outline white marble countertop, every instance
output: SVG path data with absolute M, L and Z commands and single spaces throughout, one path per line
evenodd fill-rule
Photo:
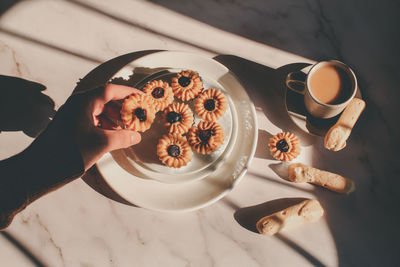
M 399 247 L 398 189 L 400 185 L 398 145 L 399 129 L 398 116 L 400 95 L 395 79 L 399 77 L 397 17 L 400 6 L 396 1 L 325 1 L 203 1 L 73 0 L 69 1 L 29 0 L 23 1 L 5 1 L 0 20 L 0 74 L 18 77 L 39 83 L 47 87 L 42 93 L 32 94 L 32 118 L 0 130 L 0 160 L 24 150 L 49 120 L 49 116 L 62 105 L 75 87 L 77 82 L 98 65 L 117 56 L 136 51 L 154 49 L 190 51 L 216 59 L 230 68 L 244 84 L 256 106 L 259 126 L 259 139 L 256 153 L 249 170 L 241 182 L 223 199 L 205 208 L 193 212 L 174 214 L 156 212 L 119 203 L 98 193 L 80 179 L 36 201 L 17 216 L 7 231 L 0 233 L 0 266 L 313 266 L 396 266 Z M 367 107 L 344 150 L 336 153 L 327 151 L 322 147 L 322 138 L 308 136 L 295 127 L 282 108 L 283 85 L 280 71 L 286 64 L 324 60 L 338 59 L 347 63 L 355 70 Z M 357 190 L 348 196 L 338 195 L 307 184 L 292 184 L 280 178 L 275 171 L 278 165 L 266 149 L 267 137 L 283 130 L 290 130 L 298 135 L 302 142 L 302 161 L 352 178 L 356 184 Z M 283 198 L 317 198 L 327 212 L 322 220 L 270 237 L 251 232 L 245 208 Z M 55 104 L 43 104 L 44 95 L 49 96 Z

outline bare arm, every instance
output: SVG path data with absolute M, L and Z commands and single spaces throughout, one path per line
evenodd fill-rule
M 128 130 L 123 130 L 106 118 L 118 116 L 118 111 L 107 108 L 106 104 L 112 100 L 121 99 L 133 93 L 138 93 L 136 89 L 124 86 L 114 85 L 108 85 L 104 88 L 98 88 L 87 93 L 71 96 L 58 112 L 53 120 L 48 126 L 30 146 L 21 153 L 0 162 L 0 230 L 6 228 L 11 222 L 14 216 L 32 202 L 38 198 L 62 186 L 79 177 L 88 169 L 105 153 L 113 150 L 130 146 L 140 142 L 140 135 L 136 132 Z M 102 115 L 108 110 L 106 117 Z

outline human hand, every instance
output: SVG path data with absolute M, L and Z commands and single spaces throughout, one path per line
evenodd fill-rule
M 113 101 L 123 99 L 129 95 L 142 92 L 131 87 L 109 84 L 90 91 L 72 95 L 60 109 L 44 131 L 36 138 L 28 148 L 16 155 L 0 162 L 0 230 L 5 229 L 11 222 L 15 215 L 36 199 L 68 183 L 81 175 L 87 170 L 104 154 L 110 151 L 131 146 L 140 142 L 141 138 L 140 134 L 131 130 L 124 130 L 112 121 L 120 121 L 120 106 Z
M 88 170 L 103 154 L 117 149 L 124 148 L 137 144 L 141 141 L 141 136 L 138 132 L 122 128 L 114 122 L 120 121 L 120 105 L 114 100 L 120 100 L 132 94 L 142 94 L 143 92 L 134 88 L 121 85 L 108 84 L 104 87 L 98 88 L 83 94 L 77 94 L 76 97 L 79 98 L 79 104 L 80 112 L 77 113 L 77 118 L 75 121 L 75 140 L 78 148 L 81 153 L 85 170 Z

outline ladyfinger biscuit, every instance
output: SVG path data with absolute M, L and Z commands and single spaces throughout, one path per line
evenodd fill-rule
M 353 98 L 344 110 L 342 114 L 338 120 L 336 124 L 331 127 L 325 136 L 324 145 L 326 149 L 334 151 L 338 151 L 342 149 L 346 146 L 346 141 L 350 135 L 351 131 L 362 112 L 364 110 L 366 105 L 364 101 L 357 98 Z
M 280 211 L 276 212 L 271 215 L 264 217 L 257 222 L 256 227 L 259 233 L 267 235 L 273 235 L 282 230 L 291 228 L 302 224 L 306 222 L 314 222 L 321 218 L 324 213 L 323 208 L 317 200 L 307 199 L 297 204 Z
M 298 183 L 302 183 L 306 182 L 322 186 L 330 190 L 338 193 L 347 194 L 355 190 L 355 186 L 353 181 L 340 175 L 325 171 L 314 168 L 300 163 L 289 164 L 289 171 L 288 180 Z

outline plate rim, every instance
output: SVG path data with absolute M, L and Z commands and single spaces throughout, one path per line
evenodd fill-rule
M 199 57 L 210 62 L 211 64 L 215 64 L 222 68 L 233 77 L 237 81 L 243 89 L 249 100 L 249 110 L 252 116 L 254 124 L 254 128 L 252 131 L 254 136 L 251 149 L 250 147 L 248 156 L 241 170 L 228 186 L 227 186 L 215 196 L 204 202 L 189 207 L 181 208 L 158 208 L 151 205 L 148 206 L 141 203 L 136 203 L 121 196 L 123 198 L 128 202 L 136 206 L 149 210 L 171 213 L 190 212 L 206 207 L 216 202 L 228 194 L 242 180 L 248 169 L 254 157 L 258 141 L 258 123 L 256 110 L 253 102 L 245 89 L 242 82 L 237 77 L 229 68 L 212 58 L 192 52 L 173 50 L 162 50 L 135 59 L 126 64 L 117 71 L 113 76 L 129 65 L 134 64 L 135 62 L 162 54 L 179 54 L 183 56 L 188 55 L 195 57 Z M 113 189 L 116 193 L 120 194 L 108 180 L 101 169 L 100 165 L 96 163 L 98 171 L 103 177 L 108 186 Z M 112 157 L 111 153 L 107 153 L 97 162 L 101 162 L 102 159 L 106 157 Z M 149 183 L 162 183 L 156 180 L 148 181 Z M 137 179 L 141 179 L 140 177 L 136 177 Z M 121 169 L 126 172 L 122 167 Z M 128 174 L 133 176 L 132 174 Z

